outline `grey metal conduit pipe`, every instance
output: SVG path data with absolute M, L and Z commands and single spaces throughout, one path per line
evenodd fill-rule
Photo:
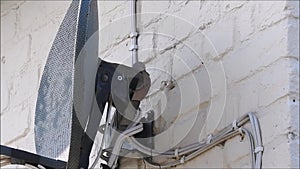
M 258 120 L 254 114 L 253 113 L 249 113 L 249 114 L 239 119 L 239 122 L 235 121 L 232 125 L 225 128 L 221 131 L 222 134 L 219 133 L 217 137 L 211 137 L 211 142 L 205 144 L 205 143 L 196 150 L 188 152 L 192 154 L 190 154 L 186 156 L 183 155 L 180 160 L 177 160 L 163 165 L 155 164 L 149 160 L 145 159 L 145 163 L 150 166 L 154 168 L 166 168 L 185 163 L 185 161 L 188 161 L 194 158 L 210 149 L 219 144 L 227 140 L 232 138 L 241 133 L 246 134 L 249 139 L 250 145 L 251 158 L 251 162 L 252 168 L 261 168 L 261 163 L 263 147 L 262 146 L 261 133 L 259 125 Z M 255 144 L 254 142 L 252 134 L 248 130 L 241 127 L 241 126 L 245 124 L 249 120 L 250 118 L 250 120 L 255 137 Z M 229 133 L 227 130 L 231 128 L 232 129 Z M 258 147 L 254 148 L 254 146 L 255 145 Z
M 137 49 L 138 51 L 137 38 L 138 34 L 137 29 L 137 25 L 136 8 L 136 0 L 132 0 L 130 1 L 131 17 L 131 31 L 130 36 L 131 40 L 131 44 L 129 48 L 131 54 L 132 60 L 132 65 L 133 65 L 138 62 L 138 56 Z
M 206 144 L 206 141 L 198 143 L 195 143 L 176 150 L 170 150 L 165 152 L 160 152 L 156 150 L 149 148 L 141 144 L 132 137 L 128 138 L 128 139 L 134 146 L 137 150 L 147 155 L 152 155 L 156 156 L 161 155 L 167 157 L 174 157 L 183 155 L 191 152 L 197 150 L 202 147 Z M 233 131 L 232 125 L 230 125 L 223 129 L 216 135 L 212 138 L 217 140 L 217 139 L 221 138 L 225 135 Z M 245 124 L 249 119 L 248 115 L 244 115 L 236 121 L 237 128 Z M 178 155 L 176 155 L 176 151 L 178 152 Z
M 216 135 L 211 137 L 209 142 L 207 144 L 207 141 L 203 141 L 200 143 L 195 143 L 187 146 L 180 149 L 167 151 L 168 152 L 159 152 L 156 150 L 151 149 L 141 144 L 132 137 L 128 138 L 133 145 L 134 145 L 136 149 L 148 155 L 153 155 L 157 156 L 160 155 L 168 157 L 176 157 L 183 156 L 180 160 L 174 161 L 170 163 L 164 165 L 160 165 L 154 164 L 153 163 L 149 161 L 145 161 L 146 163 L 152 167 L 157 168 L 166 168 L 184 163 L 184 162 L 192 159 L 206 151 L 219 144 L 237 135 L 242 131 L 246 134 L 249 139 L 250 143 L 250 148 L 251 152 L 254 152 L 254 144 L 252 134 L 247 130 L 240 127 L 245 124 L 249 120 L 249 116 L 250 118 L 252 126 L 254 127 L 257 132 L 259 128 L 258 129 L 257 124 L 258 122 L 256 118 L 253 114 L 249 114 L 240 118 L 239 120 L 235 121 L 232 125 L 228 126 L 222 130 Z M 251 156 L 251 162 L 253 169 L 255 165 L 254 153 L 252 153 Z M 126 131 L 124 134 L 128 136 L 129 136 Z M 255 137 L 257 138 L 261 138 L 259 135 Z M 191 153 L 190 155 L 186 156 L 183 155 L 188 154 Z M 119 142 L 117 148 L 121 145 Z M 258 156 L 256 159 L 259 158 Z
M 183 155 L 194 151 L 197 150 L 202 147 L 206 144 L 206 142 L 196 143 L 192 144 L 182 148 L 174 149 L 176 150 L 171 150 L 164 152 L 160 152 L 156 150 L 149 148 L 139 143 L 135 138 L 131 137 L 130 136 L 129 140 L 134 146 L 137 150 L 147 155 L 159 156 L 160 155 L 166 157 L 175 157 Z M 227 133 L 220 133 L 220 136 L 215 136 L 217 137 L 213 139 L 223 138 L 222 137 Z
M 250 148 L 249 152 L 250 150 L 251 162 L 252 168 L 256 167 L 255 166 L 255 161 L 254 146 L 255 146 L 254 143 L 253 137 L 250 131 L 246 129 L 242 128 L 242 131 L 246 134 L 248 139 L 249 139 L 250 144 Z
M 101 142 L 100 148 L 94 161 L 91 166 L 91 168 L 95 168 L 101 156 L 103 149 L 104 143 L 108 135 L 107 134 L 107 130 L 105 130 L 109 128 L 108 127 L 111 122 L 107 121 L 106 120 L 105 127 L 105 128 Z M 107 111 L 106 109 L 107 114 L 106 119 L 109 120 L 109 117 L 112 115 L 110 114 L 114 112 L 111 111 L 112 105 L 112 101 L 110 100 L 107 106 Z
M 249 113 L 249 117 L 252 125 L 252 129 L 254 133 L 254 138 L 255 144 L 256 146 L 254 151 L 256 158 L 255 168 L 257 169 L 261 168 L 262 162 L 262 155 L 264 148 L 262 144 L 262 139 L 260 126 L 257 118 L 253 113 Z
M 134 123 L 133 123 L 129 126 L 127 128 L 123 133 L 121 133 L 116 142 L 112 152 L 112 158 L 109 158 L 108 166 L 112 167 L 113 165 L 114 167 L 116 161 L 117 155 L 119 152 L 124 141 L 127 137 L 131 136 L 140 132 L 143 130 L 143 125 L 140 123 L 136 123 L 138 122 Z M 99 160 L 102 153 L 103 144 L 106 137 L 104 136 L 107 136 L 106 131 L 103 135 L 103 136 L 101 144 L 100 149 L 97 154 L 96 158 L 91 166 L 91 168 L 95 168 Z M 108 120 L 111 113 L 112 102 L 110 101 L 108 106 L 107 107 L 107 118 Z M 135 121 L 140 121 L 141 115 L 140 117 L 140 112 L 138 112 L 134 120 Z M 106 121 L 105 125 L 106 127 L 104 128 L 108 129 L 108 125 L 113 122 Z M 136 127 L 133 127 L 134 126 Z
M 196 151 L 192 152 L 191 154 L 187 156 L 183 156 L 178 160 L 162 165 L 158 165 L 153 163 L 150 161 L 146 159 L 145 158 L 145 162 L 151 167 L 156 168 L 167 168 L 182 164 L 196 157 L 204 152 L 225 141 L 239 134 L 239 131 L 235 131 L 235 132 L 225 135 L 222 139 L 216 140 L 209 144 L 201 148 Z
M 133 135 L 138 133 L 142 131 L 143 129 L 143 125 L 141 123 L 136 126 L 129 129 L 120 134 L 116 141 L 110 157 L 108 162 L 108 166 L 112 168 L 115 168 L 115 163 L 116 161 L 122 146 L 125 139 L 126 138 Z
M 170 150 L 165 152 L 160 152 L 156 150 L 149 148 L 141 144 L 132 137 L 130 137 L 129 141 L 133 144 L 136 149 L 147 155 L 150 155 L 159 156 L 159 155 L 167 157 L 174 157 L 181 156 L 185 154 L 190 153 L 197 150 L 202 147 L 205 146 L 206 142 L 207 141 L 203 141 L 199 143 L 195 143 L 184 147 L 183 148 L 179 148 L 174 150 Z M 234 131 L 231 129 L 230 131 L 226 130 L 211 138 L 214 140 L 218 140 L 224 137 L 224 135 L 225 135 L 230 133 Z
M 192 152 L 190 155 L 181 157 L 179 160 L 174 161 L 167 164 L 162 165 L 158 165 L 153 163 L 148 160 L 145 160 L 146 164 L 154 168 L 167 168 L 182 164 L 190 160 L 207 151 L 217 145 L 233 137 L 234 137 L 241 133 L 240 132 L 236 130 L 235 131 L 226 135 L 224 135 L 224 137 L 214 141 L 211 143 L 204 146 L 196 151 Z M 245 129 L 243 129 L 243 130 L 247 136 L 248 135 L 250 139 L 249 139 L 251 144 L 252 146 L 253 144 L 252 140 L 251 142 L 251 135 L 249 131 Z M 252 167 L 254 167 L 253 161 L 254 161 L 253 157 L 252 156 L 251 161 Z M 251 145 L 250 147 L 251 153 L 253 150 L 253 149 Z

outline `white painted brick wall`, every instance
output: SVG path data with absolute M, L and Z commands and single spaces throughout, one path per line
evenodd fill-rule
M 170 79 L 170 73 L 177 82 L 177 88 L 183 92 L 181 96 L 182 103 L 178 120 L 174 114 L 167 114 L 160 118 L 155 127 L 156 131 L 161 131 L 174 124 L 166 135 L 156 139 L 155 147 L 159 149 L 165 149 L 177 144 L 183 146 L 205 138 L 209 133 L 217 131 L 229 124 L 235 119 L 251 111 L 258 112 L 265 149 L 263 157 L 263 167 L 299 168 L 299 22 L 299 1 L 164 1 L 138 1 L 138 29 L 140 33 L 139 40 L 139 57 L 141 61 L 145 62 L 152 78 L 151 94 L 142 105 L 143 110 L 154 109 L 157 116 L 165 109 L 172 112 L 179 100 L 171 99 L 169 107 L 165 107 L 166 98 L 177 96 L 174 89 L 166 93 L 159 91 L 161 81 Z M 56 32 L 70 2 L 1 1 L 1 143 L 34 152 L 33 120 L 39 82 L 48 53 Z M 130 65 L 131 61 L 130 54 L 128 50 L 130 29 L 129 2 L 125 1 L 99 1 L 101 36 L 101 57 L 107 60 Z M 209 168 L 237 168 L 250 166 L 249 146 L 247 141 L 239 142 L 238 137 L 226 142 L 224 146 L 218 146 L 178 168 Z M 142 161 L 124 160 L 121 166 L 125 168 L 144 168 Z M 189 125 L 194 121 L 198 122 L 193 126 Z M 185 139 L 180 139 L 186 135 Z
M 33 152 L 35 152 L 34 131 L 34 115 L 39 83 L 48 54 L 56 33 L 70 3 L 66 1 L 53 2 L 49 1 L 45 2 L 37 1 L 21 2 L 23 1 L 1 1 L 1 144 L 7 145 Z

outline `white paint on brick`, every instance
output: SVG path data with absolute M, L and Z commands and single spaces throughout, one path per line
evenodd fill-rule
M 160 150 L 171 148 L 175 145 L 183 146 L 206 138 L 209 133 L 218 131 L 240 116 L 252 111 L 257 112 L 261 124 L 263 140 L 265 147 L 263 158 L 263 167 L 299 168 L 299 115 L 299 35 L 299 1 L 274 1 L 268 2 L 254 1 L 138 1 L 138 29 L 141 33 L 139 39 L 139 52 L 140 60 L 145 62 L 148 70 L 151 75 L 152 84 L 149 95 L 142 103 L 142 110 L 147 111 L 153 109 L 157 118 L 162 112 L 167 111 L 155 124 L 155 131 L 158 132 L 168 128 L 170 132 L 163 133 L 160 138 L 155 138 L 155 147 Z M 37 2 L 1 1 L 1 144 L 5 144 L 34 152 L 33 120 L 38 87 L 44 64 L 59 25 L 70 2 Z M 100 16 L 100 57 L 106 60 L 130 65 L 131 61 L 128 49 L 130 28 L 129 7 L 129 1 L 99 1 Z M 241 143 L 238 137 L 228 141 L 222 146 L 218 146 L 177 168 L 189 168 L 194 167 L 209 168 L 234 168 L 249 167 L 250 161 L 247 138 Z M 183 101 L 179 116 L 169 112 L 175 112 L 179 100 L 173 99 L 177 96 L 174 89 L 168 92 L 160 90 L 161 82 L 170 79 L 170 74 L 177 82 L 177 88 L 183 92 L 182 97 Z M 145 167 L 141 161 L 135 160 L 123 160 L 120 166 L 131 168 L 141 168 Z M 191 127 L 190 122 L 196 120 L 196 125 Z M 169 98 L 171 105 L 165 103 Z M 21 121 L 14 117 L 25 119 Z M 251 129 L 248 123 L 246 128 Z
M 212 44 L 218 56 L 212 56 L 215 57 L 221 57 L 226 51 L 230 50 L 233 46 L 233 42 L 234 24 L 234 20 L 231 18 L 229 18 L 220 22 L 219 22 L 210 29 L 209 28 L 206 32 L 205 30 L 204 33 L 207 37 L 209 41 L 211 41 Z M 221 30 L 223 31 L 218 31 Z

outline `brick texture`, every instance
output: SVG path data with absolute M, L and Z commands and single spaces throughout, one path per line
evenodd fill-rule
M 155 148 L 160 149 L 168 149 L 193 143 L 206 138 L 208 134 L 218 131 L 239 117 L 249 112 L 256 112 L 260 121 L 265 149 L 263 157 L 263 167 L 299 168 L 299 21 L 299 1 L 188 1 L 137 1 L 139 40 L 139 59 L 144 62 L 151 75 L 152 84 L 149 94 L 142 104 L 142 111 L 154 110 L 157 120 L 155 124 L 155 132 L 167 131 L 155 139 Z M 1 1 L 1 144 L 8 145 L 35 152 L 33 126 L 35 105 L 39 83 L 48 52 L 60 23 L 70 2 L 64 1 L 59 2 L 11 1 Z M 129 1 L 99 1 L 101 35 L 100 57 L 106 60 L 131 65 L 130 54 L 128 50 L 130 43 L 130 6 Z M 230 139 L 222 146 L 218 146 L 177 168 L 233 168 L 250 167 L 249 145 L 247 139 L 242 142 L 237 138 Z M 140 160 L 122 160 L 120 166 L 126 168 L 149 168 Z M 161 81 L 175 80 L 175 88 L 171 90 L 161 90 Z M 65 159 L 66 155 L 62 154 L 61 159 Z

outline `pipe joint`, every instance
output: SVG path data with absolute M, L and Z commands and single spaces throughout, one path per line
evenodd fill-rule
M 262 146 L 257 146 L 254 151 L 254 153 L 264 152 L 262 151 L 264 151 L 264 147 Z
M 138 33 L 136 32 L 132 32 L 131 31 L 130 36 L 131 39 L 137 37 L 138 35 Z
M 133 51 L 138 49 L 138 46 L 136 44 L 132 44 L 131 46 L 130 44 L 129 51 Z

